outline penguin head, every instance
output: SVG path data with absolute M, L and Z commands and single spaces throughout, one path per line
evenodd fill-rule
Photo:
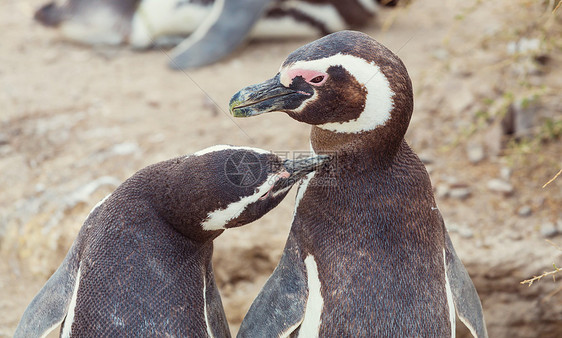
M 352 31 L 341 31 L 324 37 L 306 45 L 291 53 L 273 78 L 260 84 L 249 86 L 236 93 L 230 101 L 230 111 L 236 117 L 252 116 L 273 111 L 285 112 L 294 119 L 315 126 L 313 129 L 324 138 L 349 139 L 349 136 L 362 136 L 369 134 L 373 146 L 391 143 L 400 143 L 407 129 L 413 108 L 413 98 L 411 82 L 405 67 L 399 58 L 389 50 L 366 34 Z M 335 149 L 317 149 L 314 138 L 312 138 L 313 148 L 322 151 Z
M 164 169 L 167 173 L 166 182 L 157 182 L 158 186 L 169 186 L 165 199 L 156 202 L 167 222 L 186 236 L 199 241 L 205 241 L 218 235 L 225 229 L 244 225 L 257 220 L 280 203 L 294 184 L 307 174 L 322 166 L 330 158 L 323 155 L 295 160 L 283 159 L 271 152 L 256 148 L 227 146 L 221 145 L 205 149 L 171 163 L 169 168 Z

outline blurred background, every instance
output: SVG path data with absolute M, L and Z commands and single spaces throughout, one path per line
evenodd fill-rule
M 401 2 L 397 7 L 384 9 L 362 30 L 380 41 L 401 57 L 409 70 L 415 89 L 415 111 L 406 139 L 428 167 L 438 203 L 458 253 L 470 273 L 482 300 L 490 337 L 562 337 L 562 284 L 552 279 L 562 261 L 562 176 L 542 187 L 562 169 L 562 11 L 559 0 L 424 0 Z M 11 336 L 26 306 L 61 262 L 93 205 L 136 171 L 152 163 L 192 152 L 214 144 L 248 145 L 275 151 L 306 151 L 309 147 L 309 127 L 277 113 L 250 119 L 233 119 L 228 113 L 229 97 L 241 88 L 271 78 L 289 53 L 313 39 L 253 40 L 219 63 L 196 70 L 172 71 L 165 66 L 171 60 L 163 50 L 134 51 L 126 47 L 90 47 L 63 41 L 57 33 L 33 22 L 33 13 L 45 0 L 4 0 L 0 1 L 0 215 L 0 337 Z M 279 207 L 252 225 L 227 231 L 215 241 L 215 273 L 233 334 L 238 327 L 251 302 L 277 264 L 289 230 L 294 201 L 294 190 Z M 520 282 L 546 272 L 553 272 L 529 286 Z M 466 335 L 460 323 L 459 334 Z

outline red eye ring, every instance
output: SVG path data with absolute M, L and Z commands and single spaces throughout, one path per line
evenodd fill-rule
M 320 75 L 318 76 L 317 76 L 311 79 L 309 82 L 317 84 L 322 82 L 324 80 L 324 76 Z

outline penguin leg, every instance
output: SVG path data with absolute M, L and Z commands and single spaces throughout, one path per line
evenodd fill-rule
M 456 312 L 460 319 L 468 328 L 474 337 L 483 338 L 488 337 L 483 314 L 482 306 L 478 294 L 466 269 L 455 252 L 450 237 L 445 229 L 445 252 L 447 275 L 450 285 Z
M 79 268 L 79 253 L 77 241 L 75 242 L 69 251 L 63 262 L 35 297 L 25 311 L 14 334 L 15 338 L 24 337 L 44 337 L 62 323 L 67 314 L 74 290 L 77 286 L 75 282 Z
M 242 323 L 237 337 L 285 337 L 298 328 L 303 321 L 308 295 L 306 268 L 294 238 L 290 235 L 280 262 L 251 306 Z
M 272 0 L 217 0 L 214 5 L 210 14 L 192 35 L 172 50 L 172 59 L 168 65 L 173 69 L 181 69 L 198 67 L 210 64 L 218 61 L 226 57 L 242 43 L 253 27 L 255 23 L 259 20 L 267 6 Z

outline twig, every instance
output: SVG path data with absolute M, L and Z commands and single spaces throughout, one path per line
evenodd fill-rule
M 546 183 L 544 184 L 542 188 L 544 188 L 556 179 L 556 178 L 562 174 L 562 168 L 555 176 Z
M 562 3 L 562 1 L 559 1 L 556 7 L 553 9 L 552 14 L 555 14 L 557 10 L 561 7 Z
M 535 281 L 537 281 L 543 278 L 544 277 L 551 275 L 553 275 L 559 272 L 562 271 L 562 269 L 561 269 L 557 267 L 553 263 L 553 265 L 555 269 L 551 271 L 546 272 L 541 275 L 537 276 L 534 276 L 533 278 L 520 282 L 520 284 L 528 284 L 529 288 Z M 553 276 L 554 281 L 555 279 L 555 277 Z

